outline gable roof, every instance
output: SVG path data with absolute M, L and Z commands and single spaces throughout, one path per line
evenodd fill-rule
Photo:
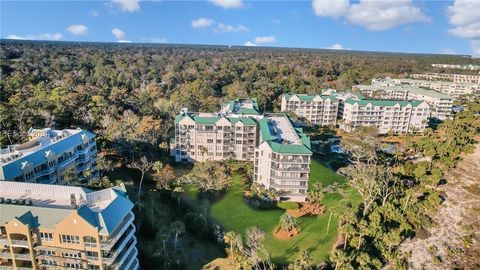
M 291 98 L 295 96 L 299 98 L 302 101 L 313 101 L 314 98 L 319 97 L 323 100 L 330 99 L 333 101 L 336 101 L 337 99 L 335 95 L 321 95 L 315 94 L 317 95 L 299 94 L 292 94 L 288 93 L 283 96 L 288 100 Z

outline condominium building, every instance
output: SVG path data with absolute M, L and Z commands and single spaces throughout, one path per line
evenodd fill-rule
M 49 128 L 43 129 L 30 129 L 28 133 L 29 141 L 25 143 L 16 145 L 12 145 L 0 150 L 0 180 L 31 182 L 49 184 L 65 184 L 65 179 L 64 175 L 67 170 L 73 170 L 79 178 L 84 178 L 84 172 L 89 170 L 95 175 L 96 157 L 97 150 L 94 134 L 80 129 L 75 129 L 53 130 Z
M 476 65 L 470 64 L 466 65 L 462 65 L 444 64 L 433 64 L 430 66 L 440 68 L 462 69 L 467 70 L 480 70 L 480 65 Z
M 425 89 L 415 86 L 403 84 L 399 84 L 390 78 L 386 78 L 382 79 L 373 79 L 371 85 L 356 85 L 352 87 L 353 91 L 358 91 L 370 98 L 379 99 L 410 100 L 422 100 L 427 102 L 430 106 L 430 116 L 442 120 L 444 120 L 450 117 L 453 104 L 453 98 L 445 94 L 432 90 Z
M 239 160 L 253 160 L 257 136 L 257 124 L 254 118 L 250 117 L 244 117 L 228 116 L 222 113 L 196 113 L 190 112 L 184 108 L 181 113 L 175 117 L 175 138 L 171 142 L 171 154 L 177 162 L 187 162 L 213 160 L 221 160 L 233 158 Z
M 137 254 L 133 208 L 132 202 L 128 199 L 123 185 L 116 187 L 95 191 L 79 187 L 19 182 L 7 181 L 0 181 L 0 269 L 24 270 L 29 269 L 74 269 L 107 270 L 115 269 L 128 270 L 139 269 Z
M 369 99 L 356 99 L 348 98 L 344 103 L 343 114 L 340 128 L 350 131 L 356 127 L 363 126 L 372 126 L 378 128 L 378 132 L 382 134 L 390 132 L 398 134 L 422 131 L 425 129 L 430 112 L 430 107 L 427 102 L 418 100 L 412 101 L 387 100 Z
M 455 74 L 435 73 L 426 73 L 422 74 L 410 74 L 409 76 L 412 78 L 417 79 L 438 80 L 447 81 L 451 81 L 457 83 L 471 83 L 480 84 L 480 75 Z
M 392 79 L 399 85 L 403 84 L 407 84 L 413 86 L 420 87 L 440 92 L 450 96 L 454 98 L 457 98 L 463 95 L 480 95 L 480 84 L 468 83 L 458 83 L 446 81 L 417 80 L 415 79 Z
M 241 99 L 235 99 L 230 101 L 226 104 L 223 105 L 220 111 L 220 113 L 226 114 L 226 115 L 249 116 L 255 117 L 259 115 L 259 110 L 258 103 L 256 98 L 249 99 L 245 98 Z
M 259 145 L 255 151 L 254 174 L 255 181 L 268 189 L 272 189 L 278 192 L 282 199 L 297 201 L 305 201 L 307 192 L 310 170 L 310 163 L 312 154 L 309 137 L 304 134 L 300 128 L 295 128 L 289 118 L 284 114 L 266 114 L 263 118 L 258 120 L 259 124 Z
M 334 95 L 317 95 L 295 94 L 285 94 L 282 96 L 281 109 L 284 112 L 289 111 L 295 113 L 297 116 L 305 118 L 309 122 L 315 125 L 324 126 L 329 126 L 336 125 L 339 101 Z

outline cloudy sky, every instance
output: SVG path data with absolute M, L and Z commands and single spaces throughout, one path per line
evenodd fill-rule
M 0 34 L 1 38 L 16 39 L 77 41 L 165 43 L 209 44 L 344 49 L 375 51 L 464 54 L 480 56 L 480 0 L 426 1 L 396 0 L 362 0 L 262 1 L 229 0 L 189 1 L 150 1 L 128 0 L 93 1 L 1 1 L 1 17 Z

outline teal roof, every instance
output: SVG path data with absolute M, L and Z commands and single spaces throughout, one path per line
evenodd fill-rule
M 259 115 L 259 108 L 258 103 L 256 98 L 251 98 L 253 99 L 236 99 L 229 101 L 228 105 L 231 112 L 235 114 L 242 114 Z M 244 102 L 251 102 L 253 108 L 243 108 L 241 107 L 238 109 L 235 108 L 235 104 L 239 103 L 243 103 Z
M 418 100 L 411 101 L 397 100 L 392 100 L 372 99 L 361 99 L 357 100 L 350 98 L 349 98 L 345 100 L 345 103 L 352 104 L 356 104 L 365 106 L 369 104 L 373 105 L 374 106 L 394 106 L 398 104 L 402 107 L 404 107 L 410 104 L 414 107 L 415 107 L 419 105 L 424 101 Z
M 236 122 L 241 122 L 246 125 L 256 125 L 256 121 L 251 117 L 226 117 L 222 116 L 222 115 L 209 117 L 199 116 L 195 113 L 184 113 L 177 115 L 175 118 L 175 123 L 177 123 L 183 119 L 188 115 L 194 122 L 198 124 L 209 125 L 213 125 L 221 119 L 223 118 L 234 124 L 238 123 Z
M 60 208 L 57 206 L 50 206 L 35 205 L 31 206 L 27 205 L 5 204 L 0 204 L 0 225 L 4 225 L 8 222 L 15 218 L 24 223 L 36 228 L 48 228 L 52 229 L 74 211 L 87 222 L 98 230 L 100 234 L 110 235 L 121 222 L 126 215 L 130 212 L 133 207 L 133 203 L 129 200 L 124 192 L 117 188 L 111 188 L 109 192 L 114 192 L 116 196 L 107 207 L 99 212 L 92 211 L 86 204 L 77 209 L 67 208 Z
M 317 96 L 323 99 L 324 100 L 328 99 L 328 98 L 334 101 L 338 100 L 337 99 L 334 95 L 321 95 L 315 94 L 317 95 L 299 94 L 284 94 L 285 97 L 288 101 L 291 97 L 296 96 L 301 100 L 304 101 L 311 101 Z
M 387 91 L 391 90 L 392 91 L 402 91 L 415 93 L 427 96 L 443 99 L 453 99 L 450 96 L 436 91 L 422 88 L 414 86 L 407 84 L 401 84 L 399 85 L 392 85 L 388 86 L 376 85 L 359 85 L 353 86 L 360 90 L 365 89 L 376 91 L 384 90 Z
M 52 151 L 55 153 L 61 153 L 73 148 L 78 145 L 83 143 L 81 136 L 84 134 L 90 139 L 94 138 L 95 134 L 81 129 L 81 131 L 65 138 L 52 143 L 49 145 L 42 148 L 37 151 L 24 155 L 11 162 L 7 163 L 0 167 L 0 180 L 11 180 L 23 173 L 22 169 L 22 162 L 30 162 L 36 166 L 46 162 L 46 151 Z
M 269 126 L 268 120 L 266 117 L 259 120 L 261 139 L 267 143 L 271 148 L 273 152 L 287 154 L 305 154 L 310 155 L 312 154 L 310 142 L 310 138 L 305 134 L 301 128 L 294 128 L 295 131 L 301 140 L 301 144 L 287 144 L 281 143 L 281 137 L 275 134 L 273 134 Z M 289 121 L 293 128 L 293 124 L 288 116 L 284 115 Z

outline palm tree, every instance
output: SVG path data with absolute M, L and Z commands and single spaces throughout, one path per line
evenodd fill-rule
M 281 229 L 287 232 L 292 232 L 290 231 L 297 230 L 298 232 L 299 228 L 298 223 L 296 218 L 290 214 L 288 213 L 284 213 L 280 218 L 280 223 L 279 225 Z
M 309 191 L 308 190 L 307 197 L 309 202 L 312 203 L 319 205 L 320 205 L 324 198 L 323 186 L 322 185 L 320 182 L 315 182 L 317 183 L 314 183 Z
M 208 149 L 204 146 L 200 146 L 199 149 L 202 155 L 202 161 L 205 161 L 205 155 L 208 151 Z

